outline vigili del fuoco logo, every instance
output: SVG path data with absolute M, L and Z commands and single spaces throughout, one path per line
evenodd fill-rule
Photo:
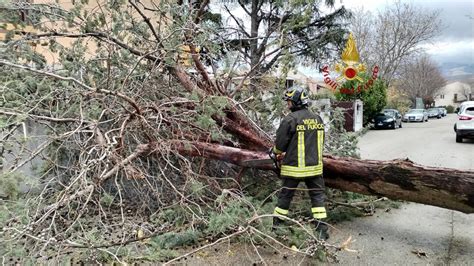
M 370 88 L 374 82 L 377 78 L 379 70 L 379 66 L 374 66 L 372 71 L 372 75 L 370 79 L 364 83 L 357 86 L 357 88 L 353 87 L 347 88 L 342 87 L 339 82 L 346 80 L 356 80 L 362 83 L 363 79 L 358 75 L 361 73 L 366 71 L 366 67 L 363 63 L 359 63 L 359 54 L 357 50 L 356 43 L 351 32 L 348 40 L 341 56 L 342 63 L 337 63 L 333 69 L 340 74 L 336 79 L 332 79 L 330 75 L 329 66 L 327 65 L 323 66 L 322 70 L 324 78 L 324 82 L 328 85 L 335 91 L 339 90 L 342 94 L 352 94 L 359 93 Z

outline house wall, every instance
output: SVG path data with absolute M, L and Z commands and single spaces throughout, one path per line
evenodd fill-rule
M 451 105 L 455 107 L 459 106 L 461 102 L 469 100 L 469 93 L 471 93 L 471 99 L 474 99 L 474 89 L 468 84 L 460 82 L 452 82 L 443 87 L 434 98 L 435 102 L 435 106 L 446 106 Z M 455 97 L 456 94 L 456 99 Z
M 48 65 L 60 65 L 60 61 L 59 54 L 50 50 L 47 39 L 46 39 L 36 43 L 31 43 L 32 49 L 44 56 Z M 71 10 L 74 6 L 74 0 L 63 1 L 53 0 L 31 0 L 30 3 L 35 4 L 50 4 L 54 5 L 59 4 L 64 10 Z M 90 14 L 100 12 L 106 12 L 102 7 L 107 4 L 108 0 L 100 0 L 96 1 L 88 1 L 83 11 L 87 11 Z M 83 43 L 87 48 L 85 55 L 86 58 L 90 58 L 94 56 L 97 49 L 97 46 L 93 37 L 80 38 Z M 46 20 L 41 22 L 41 26 L 52 30 L 50 31 L 68 27 L 66 22 L 62 21 L 54 21 Z M 73 43 L 78 40 L 77 38 L 59 37 L 55 37 L 56 42 L 68 48 L 72 47 Z M 0 41 L 4 40 L 8 31 L 16 27 L 10 23 L 8 28 L 4 30 L 0 29 Z M 140 2 L 147 7 L 151 7 L 159 2 L 159 0 L 145 0 Z M 127 10 L 133 17 L 140 18 L 140 14 L 131 6 L 126 8 Z M 35 34 L 40 32 L 31 26 L 26 26 L 20 31 L 29 32 Z M 143 13 L 148 17 L 153 17 L 153 11 L 143 10 Z M 73 27 L 69 27 L 69 32 L 74 33 L 77 29 L 76 33 L 79 33 L 78 28 Z M 159 23 L 167 23 L 163 21 L 158 22 L 156 19 L 151 22 L 156 25 Z M 110 22 L 111 15 L 106 13 L 105 16 L 108 20 Z M 14 39 L 18 39 L 21 37 L 16 35 Z M 0 18 L 0 24 L 2 24 L 2 18 Z

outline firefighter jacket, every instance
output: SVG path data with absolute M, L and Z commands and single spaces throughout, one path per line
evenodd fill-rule
M 324 124 L 320 116 L 312 113 L 308 109 L 304 108 L 293 112 L 283 119 L 278 129 L 275 144 L 273 151 L 277 154 L 287 152 L 282 162 L 281 169 L 281 176 L 296 178 L 304 178 L 322 175 L 323 171 L 323 160 L 324 128 Z

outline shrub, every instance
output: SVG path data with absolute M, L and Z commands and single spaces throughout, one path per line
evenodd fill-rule
M 454 113 L 454 108 L 455 110 L 454 106 L 450 105 L 449 105 L 446 107 L 447 113 Z
M 365 126 L 368 122 L 368 121 L 385 107 L 387 103 L 387 86 L 386 82 L 380 79 L 376 79 L 371 86 L 366 89 L 363 89 L 359 92 L 355 91 L 355 93 L 351 94 L 341 93 L 340 91 L 336 92 L 336 99 L 340 101 L 349 101 L 359 99 L 363 101 L 363 122 Z M 358 88 L 358 86 L 364 86 L 370 78 L 367 74 L 361 74 L 362 82 L 356 80 L 346 81 L 342 86 L 342 88 Z

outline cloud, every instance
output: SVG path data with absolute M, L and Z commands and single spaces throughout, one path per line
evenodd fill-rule
M 425 11 L 439 11 L 439 18 L 442 22 L 442 26 L 440 30 L 440 35 L 430 44 L 425 44 L 421 47 L 427 49 L 427 53 L 431 55 L 435 60 L 441 64 L 449 62 L 454 62 L 464 64 L 472 64 L 474 61 L 474 1 L 470 0 L 400 0 L 404 3 L 411 4 Z M 394 4 L 392 1 L 384 1 L 368 0 L 362 1 L 342 0 L 342 4 L 351 10 L 356 10 L 361 7 L 372 12 L 383 11 L 385 8 Z
M 383 9 L 383 7 L 389 5 L 389 2 L 386 2 L 378 0 L 366 0 L 362 1 L 346 0 L 341 0 L 340 3 L 336 1 L 336 6 L 343 5 L 348 9 L 355 10 L 363 8 L 365 10 L 367 10 L 373 12 Z
M 453 68 L 448 70 L 447 73 L 448 76 L 456 76 L 463 75 L 472 74 L 474 73 L 466 72 L 466 67 L 456 67 L 458 68 Z
M 414 2 L 419 4 L 421 6 L 431 10 L 440 10 L 440 18 L 443 24 L 441 31 L 442 38 L 449 39 L 454 41 L 464 39 L 474 39 L 474 2 L 470 0 L 441 1 L 431 1 L 427 3 L 419 0 Z
M 455 42 L 448 40 L 444 41 L 440 41 L 430 44 L 426 44 L 422 46 L 431 57 L 439 63 L 454 62 L 466 64 L 472 64 L 474 61 L 474 38 L 472 39 L 468 39 Z
M 411 4 L 423 10 L 440 12 L 439 17 L 443 24 L 441 30 L 441 38 L 454 40 L 465 39 L 470 39 L 474 38 L 474 1 L 470 0 L 400 0 L 404 3 Z M 360 1 L 342 0 L 342 5 L 346 6 L 348 9 L 355 10 L 361 7 L 372 12 L 382 11 L 387 7 L 393 5 L 394 1 L 384 1 L 370 0 Z

